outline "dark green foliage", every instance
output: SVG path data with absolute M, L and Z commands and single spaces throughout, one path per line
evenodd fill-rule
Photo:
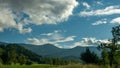
M 28 60 L 29 61 L 25 61 L 27 62 L 24 64 L 29 65 L 33 64 L 33 62 Z
M 86 48 L 86 52 L 85 52 L 81 54 L 81 58 L 80 59 L 84 62 L 88 64 L 91 63 L 95 64 L 99 62 L 99 58 L 98 57 L 95 53 L 90 51 L 89 48 Z
M 102 52 L 102 60 L 103 64 L 109 64 L 109 56 L 108 51 L 104 50 Z
M 65 60 L 58 58 L 44 58 L 42 59 L 45 64 L 58 65 L 65 65 L 73 63 L 80 63 L 78 61 L 72 60 Z
M 24 48 L 16 44 L 6 44 L 5 46 L 4 44 L 0 44 L 0 48 L 3 49 L 2 55 L 0 57 L 2 59 L 2 62 L 3 64 L 11 64 L 12 63 L 16 64 L 16 63 L 20 63 L 21 64 L 20 61 L 22 61 L 22 60 L 26 60 L 26 61 L 29 60 L 28 58 L 24 58 L 24 57 L 28 57 L 28 55 L 26 55 L 25 53 L 29 53 L 32 54 L 32 52 L 28 50 L 27 50 Z M 31 58 L 30 60 L 34 61 Z M 23 55 L 21 56 L 21 54 Z M 21 58 L 22 56 L 23 58 Z M 34 57 L 34 55 L 33 56 Z M 23 57 L 23 56 L 25 56 Z M 21 52 L 22 51 L 22 52 Z M 24 58 L 24 59 L 23 58 Z M 22 63 L 23 63 L 23 62 Z M 25 63 L 25 62 L 24 63 Z
M 76 62 L 77 61 L 67 60 L 63 60 L 59 58 L 46 58 L 38 55 L 29 50 L 24 48 L 25 47 L 20 46 L 17 44 L 0 44 L 0 62 L 4 64 L 10 64 L 15 63 L 13 64 L 19 63 L 21 65 L 25 64 L 28 65 L 35 63 L 44 64 L 50 64 L 59 65 L 63 65 Z
M 1 49 L 0 47 L 0 57 L 1 57 L 2 57 L 3 51 L 2 47 Z M 0 63 L 4 62 L 2 60 L 2 58 L 1 58 L 0 59 Z
M 19 54 L 18 61 L 20 64 L 21 65 L 22 65 L 26 63 L 28 58 L 22 54 L 20 56 Z
M 120 65 L 120 44 L 117 43 L 120 41 L 120 24 L 119 26 L 113 27 L 112 30 L 112 34 L 113 38 L 109 40 L 109 43 L 100 43 L 102 44 L 98 47 L 102 49 L 102 59 L 104 63 L 105 64 L 109 64 L 112 68 L 113 64 L 116 65 Z

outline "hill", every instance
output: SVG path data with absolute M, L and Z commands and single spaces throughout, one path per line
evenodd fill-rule
M 57 58 L 44 57 L 37 54 L 29 49 L 28 49 L 24 47 L 20 44 L 5 43 L 0 43 L 0 62 L 4 64 L 20 63 L 21 65 L 24 64 L 30 64 L 34 63 L 43 64 L 53 64 L 58 65 L 69 64 L 69 62 L 75 62 L 77 61 L 68 60 L 64 60 Z M 36 47 L 32 46 L 33 49 Z M 28 46 L 27 44 L 26 46 Z M 31 47 L 30 45 L 29 47 Z M 49 45 L 48 47 L 50 47 Z
M 23 47 L 18 45 L 19 44 L 5 44 L 1 43 L 0 46 L 1 55 L 0 56 L 2 60 L 3 63 L 6 64 L 10 64 L 11 62 L 14 63 L 12 62 L 18 63 L 16 62 L 21 62 L 21 64 L 24 63 L 30 62 L 28 63 L 33 62 L 39 63 L 43 62 L 40 60 L 42 57 L 31 51 Z
M 20 46 L 22 46 L 34 52 L 34 53 L 38 53 L 36 54 L 46 57 L 58 58 L 67 59 L 78 60 L 80 56 L 81 53 L 85 52 L 86 48 L 87 47 L 84 47 L 78 46 L 74 48 L 68 49 L 59 48 L 51 44 L 39 45 L 24 44 L 20 44 Z M 90 51 L 95 52 L 99 57 L 101 53 L 97 48 L 98 47 L 95 47 L 91 46 L 90 48 L 89 46 Z
M 63 59 L 67 60 L 65 59 L 74 60 L 79 60 L 80 54 L 84 52 L 85 52 L 86 48 L 87 47 L 78 46 L 74 48 L 68 49 L 59 48 L 51 44 L 37 45 L 27 44 L 23 44 L 17 43 L 16 45 L 23 47 L 26 49 L 27 49 L 36 54 L 44 57 L 51 58 L 59 58 Z M 102 52 L 98 50 L 97 47 L 90 46 L 90 48 L 89 46 L 90 51 L 95 52 L 99 57 L 101 53 Z M 0 44 L 8 45 L 9 43 L 0 42 Z

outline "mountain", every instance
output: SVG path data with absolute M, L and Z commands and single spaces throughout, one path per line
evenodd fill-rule
M 39 45 L 25 44 L 18 44 L 17 42 L 17 45 L 24 47 L 24 48 L 29 50 L 35 53 L 36 54 L 37 54 L 44 57 L 51 58 L 58 58 L 67 59 L 71 59 L 78 60 L 80 58 L 80 54 L 84 52 L 85 52 L 86 48 L 87 47 L 84 47 L 78 46 L 74 48 L 68 49 L 59 48 L 51 44 Z M 99 56 L 100 56 L 101 52 L 102 51 L 100 51 L 95 47 L 91 46 L 87 48 L 91 49 L 89 50 L 95 53 Z M 6 45 L 9 43 L 0 42 L 0 44 L 5 44 Z
M 29 62 L 30 64 L 32 62 L 41 63 L 41 60 L 39 59 L 43 58 L 39 55 L 38 55 L 30 50 L 27 49 L 23 47 L 18 45 L 19 44 L 13 44 L 9 43 L 11 44 L 7 43 L 1 43 L 0 41 L 0 49 L 1 53 L 0 58 L 1 58 L 3 63 L 6 64 L 10 64 L 12 62 L 18 62 L 19 63 L 20 62 L 25 63 Z
M 46 57 L 58 58 L 67 59 L 74 59 L 78 60 L 80 56 L 81 53 L 85 52 L 86 48 L 86 47 L 77 46 L 77 47 L 69 49 L 65 49 L 59 48 L 51 44 L 40 45 L 36 45 L 24 44 L 19 44 L 22 46 L 38 54 L 39 55 Z M 95 52 L 99 57 L 101 52 L 95 47 L 91 47 L 93 46 L 87 48 L 91 49 L 89 50 L 93 52 Z
M 16 63 L 14 64 L 18 63 L 22 65 L 23 64 L 27 64 L 29 65 L 33 63 L 46 64 L 59 65 L 63 65 L 73 63 L 79 63 L 79 62 L 77 59 L 76 61 L 72 60 L 66 60 L 55 57 L 53 58 L 54 57 L 49 57 L 41 56 L 37 54 L 36 53 L 36 51 L 40 51 L 38 52 L 37 53 L 38 53 L 47 55 L 46 51 L 47 52 L 51 55 L 52 53 L 56 53 L 54 50 L 60 49 L 50 44 L 46 44 L 45 46 L 37 47 L 39 46 L 24 44 L 12 43 L 8 43 L 0 42 L 0 63 L 5 64 L 9 64 Z M 49 50 L 44 50 L 45 48 Z M 53 51 L 50 50 L 53 49 Z
M 56 47 L 56 46 L 49 44 L 42 45 L 40 46 L 28 44 L 19 44 L 19 45 L 24 47 L 30 50 L 31 50 L 36 53 L 43 56 L 49 55 L 53 54 L 57 52 L 61 52 L 62 49 Z
M 16 63 L 14 64 L 18 63 L 22 65 L 23 64 L 30 64 L 34 63 L 45 64 L 50 64 L 61 65 L 68 64 L 72 62 L 74 63 L 75 62 L 77 61 L 68 60 L 64 60 L 59 58 L 56 58 L 44 57 L 37 54 L 35 52 L 39 50 L 34 48 L 39 48 L 38 46 L 25 44 L 10 43 L 6 43 L 0 42 L 0 63 L 7 64 L 9 64 Z M 49 49 L 47 50 L 51 50 L 48 48 L 54 49 L 54 50 L 58 48 L 56 47 L 55 47 L 49 44 L 44 45 L 46 46 L 39 47 L 42 49 L 46 48 L 45 47 Z M 43 53 L 43 52 L 46 53 L 44 52 L 54 53 L 56 51 L 51 52 L 53 51 L 48 52 L 50 51 L 45 51 L 45 52 L 43 51 L 41 54 Z M 31 52 L 30 48 L 33 48 Z M 38 53 L 41 51 L 37 52 Z M 24 44 L 24 48 L 23 46 Z M 26 49 L 25 47 L 26 45 Z

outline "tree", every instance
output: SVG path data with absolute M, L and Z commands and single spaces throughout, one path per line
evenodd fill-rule
M 102 52 L 102 58 L 103 56 L 102 60 L 103 64 L 109 64 L 109 58 L 108 60 L 109 56 L 108 51 L 104 49 Z
M 118 43 L 120 40 L 120 24 L 119 26 L 113 27 L 111 33 L 112 31 L 112 34 L 113 38 L 108 41 L 110 42 L 106 43 L 100 43 L 102 44 L 98 47 L 100 48 L 104 51 L 102 51 L 103 55 L 102 53 L 102 59 L 103 57 L 104 62 L 106 62 L 104 59 L 106 59 L 107 56 L 108 56 L 109 64 L 112 68 L 113 64 L 118 64 L 120 61 L 116 60 L 117 56 L 118 57 L 120 57 L 120 51 L 119 53 L 120 49 L 120 45 Z M 106 52 L 106 54 L 109 54 L 106 56 L 104 53 L 105 50 Z M 104 55 L 105 55 L 105 56 L 104 57 Z M 119 59 L 120 59 L 120 58 L 119 58 Z
M 98 63 L 99 59 L 97 55 L 93 52 L 90 51 L 89 48 L 86 48 L 86 52 L 85 52 L 81 54 L 81 58 L 80 59 L 84 62 L 88 64 L 90 63 L 94 63 L 94 64 Z
M 5 48 L 7 49 L 4 51 L 3 52 L 1 56 L 1 58 L 4 64 L 9 64 L 18 62 L 17 61 L 16 57 L 17 55 L 16 54 L 15 47 L 8 45 L 10 46 Z
M 3 49 L 1 47 L 0 49 L 0 63 L 2 63 L 2 58 L 1 58 L 3 53 Z
M 9 48 L 7 50 L 8 58 L 9 64 L 13 63 L 17 63 L 17 58 L 16 60 L 17 55 L 16 54 L 16 50 L 14 46 L 10 45 L 9 44 Z
M 20 54 L 19 58 L 18 56 L 18 61 L 20 64 L 21 65 L 26 64 L 27 60 L 27 57 L 22 54 Z

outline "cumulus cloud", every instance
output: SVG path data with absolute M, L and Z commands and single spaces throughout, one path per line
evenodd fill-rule
M 78 15 L 83 16 L 98 16 L 109 15 L 116 14 L 120 14 L 120 6 L 108 6 L 110 7 L 106 7 L 105 9 L 94 10 L 90 11 L 84 11 L 80 12 L 80 14 Z
M 97 46 L 101 44 L 102 43 L 107 43 L 111 42 L 106 39 L 97 39 L 93 37 L 87 38 L 82 38 L 82 40 L 78 42 L 73 42 L 75 39 L 75 36 L 67 36 L 69 37 L 65 37 L 63 38 L 58 40 L 54 40 L 49 38 L 40 38 L 42 39 L 38 38 L 33 37 L 35 38 L 28 38 L 24 41 L 29 44 L 40 45 L 49 44 L 47 43 L 52 44 L 60 48 L 73 48 L 79 46 L 84 46 L 82 47 L 91 46 Z M 72 43 L 71 44 L 73 45 L 62 45 L 61 47 L 61 43 L 67 43 L 68 42 L 72 42 Z
M 62 34 L 60 33 L 63 31 L 59 30 L 56 30 L 50 33 L 46 33 L 40 34 L 42 38 L 43 37 L 50 38 L 52 40 L 59 40 L 64 38 Z
M 24 41 L 27 43 L 38 45 L 39 45 L 48 44 L 46 43 L 54 44 L 56 46 L 61 47 L 59 46 L 62 42 L 63 43 L 71 42 L 75 40 L 76 36 L 72 36 L 64 37 L 61 32 L 62 31 L 56 30 L 55 31 L 51 33 L 47 33 L 41 34 L 40 38 L 34 38 L 36 37 L 32 38 L 28 38 Z
M 86 2 L 81 3 L 84 5 L 82 6 L 84 6 L 88 9 L 90 9 L 92 7 Z
M 22 34 L 29 33 L 33 30 L 29 27 L 30 28 L 23 28 L 23 25 L 19 23 L 15 26 L 18 26 L 16 28 L 20 31 L 18 32 Z
M 93 22 L 92 25 L 97 25 L 106 24 L 107 23 L 107 19 L 103 19 L 98 21 L 97 20 L 94 24 Z
M 48 43 L 56 45 L 57 44 L 58 45 L 60 43 L 64 43 L 72 41 L 74 41 L 74 36 L 71 36 L 67 37 L 63 39 L 55 40 L 47 38 L 44 38 L 40 39 L 33 37 L 35 38 L 27 38 L 25 41 L 25 42 L 30 44 L 41 45 L 48 44 Z
M 38 45 L 44 45 L 42 44 L 52 43 L 48 41 L 50 40 L 45 39 L 42 39 L 40 40 L 36 38 L 27 38 L 26 43 Z
M 72 46 L 71 44 L 70 48 L 73 48 L 77 46 L 84 46 L 82 47 L 89 46 L 97 46 L 101 44 L 99 43 L 106 43 L 110 42 L 106 39 L 100 40 L 99 38 L 99 40 L 95 38 L 91 37 L 92 38 L 84 38 L 79 42 L 75 42 Z
M 30 28 L 24 28 L 22 24 L 18 23 L 17 23 L 14 21 L 15 17 L 15 15 L 11 13 L 13 12 L 9 11 L 11 10 L 7 8 L 3 8 L 1 9 L 0 7 L 0 32 L 3 32 L 5 28 L 6 29 L 15 29 L 19 30 L 19 32 L 23 34 L 24 33 L 29 33 L 33 30 Z
M 73 14 L 73 12 L 72 14 L 74 8 L 78 5 L 78 2 L 75 0 L 0 0 L 0 23 L 1 21 L 0 25 L 1 24 L 5 26 L 0 27 L 0 30 L 1 32 L 5 30 L 4 29 L 14 28 L 15 27 L 14 25 L 21 22 L 21 21 L 18 21 L 19 20 L 20 20 L 21 17 L 24 18 L 25 18 L 22 22 L 22 28 L 24 28 L 26 25 L 27 23 L 27 25 L 31 23 L 32 24 L 38 25 L 45 24 L 57 24 L 59 22 L 66 21 L 69 17 L 69 16 Z M 31 28 L 28 27 L 27 29 L 23 29 L 23 30 L 24 31 L 20 31 L 18 32 L 23 32 L 23 33 L 27 32 L 31 32 Z M 27 18 L 23 16 L 23 17 L 20 15 L 24 14 L 23 13 L 29 16 L 27 17 L 30 19 L 25 19 Z M 21 30 L 21 28 L 16 28 L 19 30 Z M 17 22 L 16 24 L 15 18 L 16 19 L 17 19 Z M 8 27 L 3 27 L 6 26 Z M 9 24 L 11 25 L 8 25 Z
M 57 40 L 56 42 L 60 43 L 63 42 L 61 43 L 66 42 L 74 41 L 74 38 L 77 36 L 68 36 L 70 37 L 65 37 L 67 38 Z
M 9 9 L 0 9 L 0 30 L 1 32 L 5 29 L 13 27 L 16 25 L 15 21 L 12 19 L 14 19 L 14 15 L 12 14 L 11 13 Z
M 113 19 L 112 18 L 111 23 L 120 24 L 120 17 L 118 17 Z

